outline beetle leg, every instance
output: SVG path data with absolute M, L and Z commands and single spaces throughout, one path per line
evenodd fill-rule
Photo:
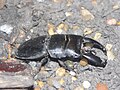
M 91 48 L 95 48 L 99 49 L 103 51 L 105 55 L 107 54 L 106 50 L 104 46 L 98 42 L 92 39 L 84 37 L 83 40 L 83 45 L 90 44 L 91 46 Z
M 93 53 L 92 55 L 92 52 L 88 52 L 90 53 L 84 53 L 83 58 L 86 58 L 87 59 L 89 64 L 97 67 L 97 66 L 100 67 L 105 67 L 107 63 L 107 60 L 103 61 L 97 56 L 96 57 Z
M 61 66 L 65 68 L 65 69 L 69 71 L 73 71 L 74 70 L 70 67 L 64 62 L 60 60 L 58 60 L 58 62 L 60 65 Z
M 37 65 L 36 66 L 37 68 L 35 73 L 33 77 L 36 77 L 36 74 L 37 76 L 40 71 L 42 66 L 46 64 L 49 60 L 48 57 L 45 57 L 43 58 L 39 61 L 37 61 Z M 35 70 L 34 69 L 34 71 L 35 71 Z
M 44 58 L 40 61 L 40 65 L 39 65 L 41 69 L 41 66 L 44 66 L 48 61 L 49 63 L 49 59 L 50 58 L 46 57 Z

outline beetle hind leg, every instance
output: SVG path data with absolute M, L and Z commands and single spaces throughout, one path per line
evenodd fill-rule
M 86 58 L 87 59 L 89 64 L 97 67 L 105 67 L 107 63 L 107 60 L 102 61 L 98 56 L 96 56 L 90 52 L 89 53 L 85 53 L 83 56 L 83 58 Z
M 92 47 L 90 48 L 96 48 L 102 50 L 106 56 L 106 52 L 107 54 L 105 47 L 103 45 L 96 41 L 92 39 L 84 37 L 83 40 L 83 44 L 84 46 L 88 45 Z

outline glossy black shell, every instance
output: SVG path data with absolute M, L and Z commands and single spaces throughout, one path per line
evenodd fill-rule
M 58 35 L 54 35 L 47 37 L 49 36 L 42 36 L 32 39 L 29 40 L 25 42 L 19 47 L 17 52 L 16 55 L 17 58 L 24 59 L 35 60 L 40 59 L 44 57 L 49 56 L 51 58 L 59 59 L 63 59 L 65 58 L 69 59 L 73 61 L 75 60 L 76 62 L 76 59 L 80 59 L 82 55 L 81 54 L 80 49 L 81 51 L 81 46 L 83 38 L 82 36 L 74 35 L 68 35 L 56 34 Z

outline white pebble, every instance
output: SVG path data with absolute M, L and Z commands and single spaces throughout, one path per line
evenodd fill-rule
M 108 19 L 107 22 L 108 25 L 115 25 L 117 22 L 117 20 L 113 18 L 112 19 Z
M 106 48 L 109 52 L 111 50 L 113 45 L 111 44 L 107 44 L 106 47 Z
M 65 12 L 66 17 L 72 16 L 72 12 Z
M 39 2 L 44 2 L 44 0 L 36 0 Z
M 89 81 L 84 81 L 83 84 L 84 89 L 85 88 L 89 88 L 91 85 Z
M 5 25 L 0 26 L 0 31 L 2 31 L 8 34 L 10 34 L 12 32 L 13 28 L 11 25 L 9 25 L 5 24 Z
M 69 75 L 75 76 L 77 74 L 73 71 L 68 72 L 71 74 Z
M 115 56 L 112 51 L 107 51 L 107 54 L 108 60 L 114 60 L 115 58 Z

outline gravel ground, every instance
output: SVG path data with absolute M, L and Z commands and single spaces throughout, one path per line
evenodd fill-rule
M 120 47 L 119 49 L 120 41 L 119 43 L 120 35 L 120 1 L 118 0 L 5 0 L 1 0 L 0 3 L 0 59 L 6 59 L 9 57 L 9 53 L 12 54 L 16 51 L 18 46 L 25 41 L 31 38 L 37 37 L 43 35 L 51 35 L 56 33 L 61 34 L 67 34 L 86 35 L 86 37 L 93 38 L 100 42 L 101 43 L 105 46 L 109 44 L 113 47 L 109 50 L 110 52 L 110 56 L 109 54 L 107 58 L 109 58 L 107 65 L 105 68 L 99 68 L 88 65 L 84 67 L 77 65 L 76 71 L 75 75 L 71 75 L 75 73 L 72 73 L 66 71 L 62 68 L 62 75 L 58 75 L 61 73 L 60 71 L 57 75 L 57 71 L 61 67 L 55 62 L 50 61 L 47 65 L 43 66 L 41 70 L 35 77 L 34 88 L 35 86 L 36 90 L 97 90 L 96 87 L 97 83 L 102 83 L 106 84 L 109 89 L 109 90 L 120 90 L 120 60 L 119 62 L 120 54 Z M 30 64 L 33 68 L 35 71 L 36 67 L 36 63 L 35 62 L 31 62 Z M 86 87 L 83 84 L 84 81 L 89 81 L 90 85 L 85 84 L 90 87 Z M 98 53 L 100 57 L 104 57 L 103 55 Z M 84 89 L 82 89 L 83 87 L 81 86 L 84 86 Z M 11 46 L 12 48 L 8 47 Z M 98 36 L 95 35 L 98 34 Z M 87 30 L 86 32 L 84 31 Z

